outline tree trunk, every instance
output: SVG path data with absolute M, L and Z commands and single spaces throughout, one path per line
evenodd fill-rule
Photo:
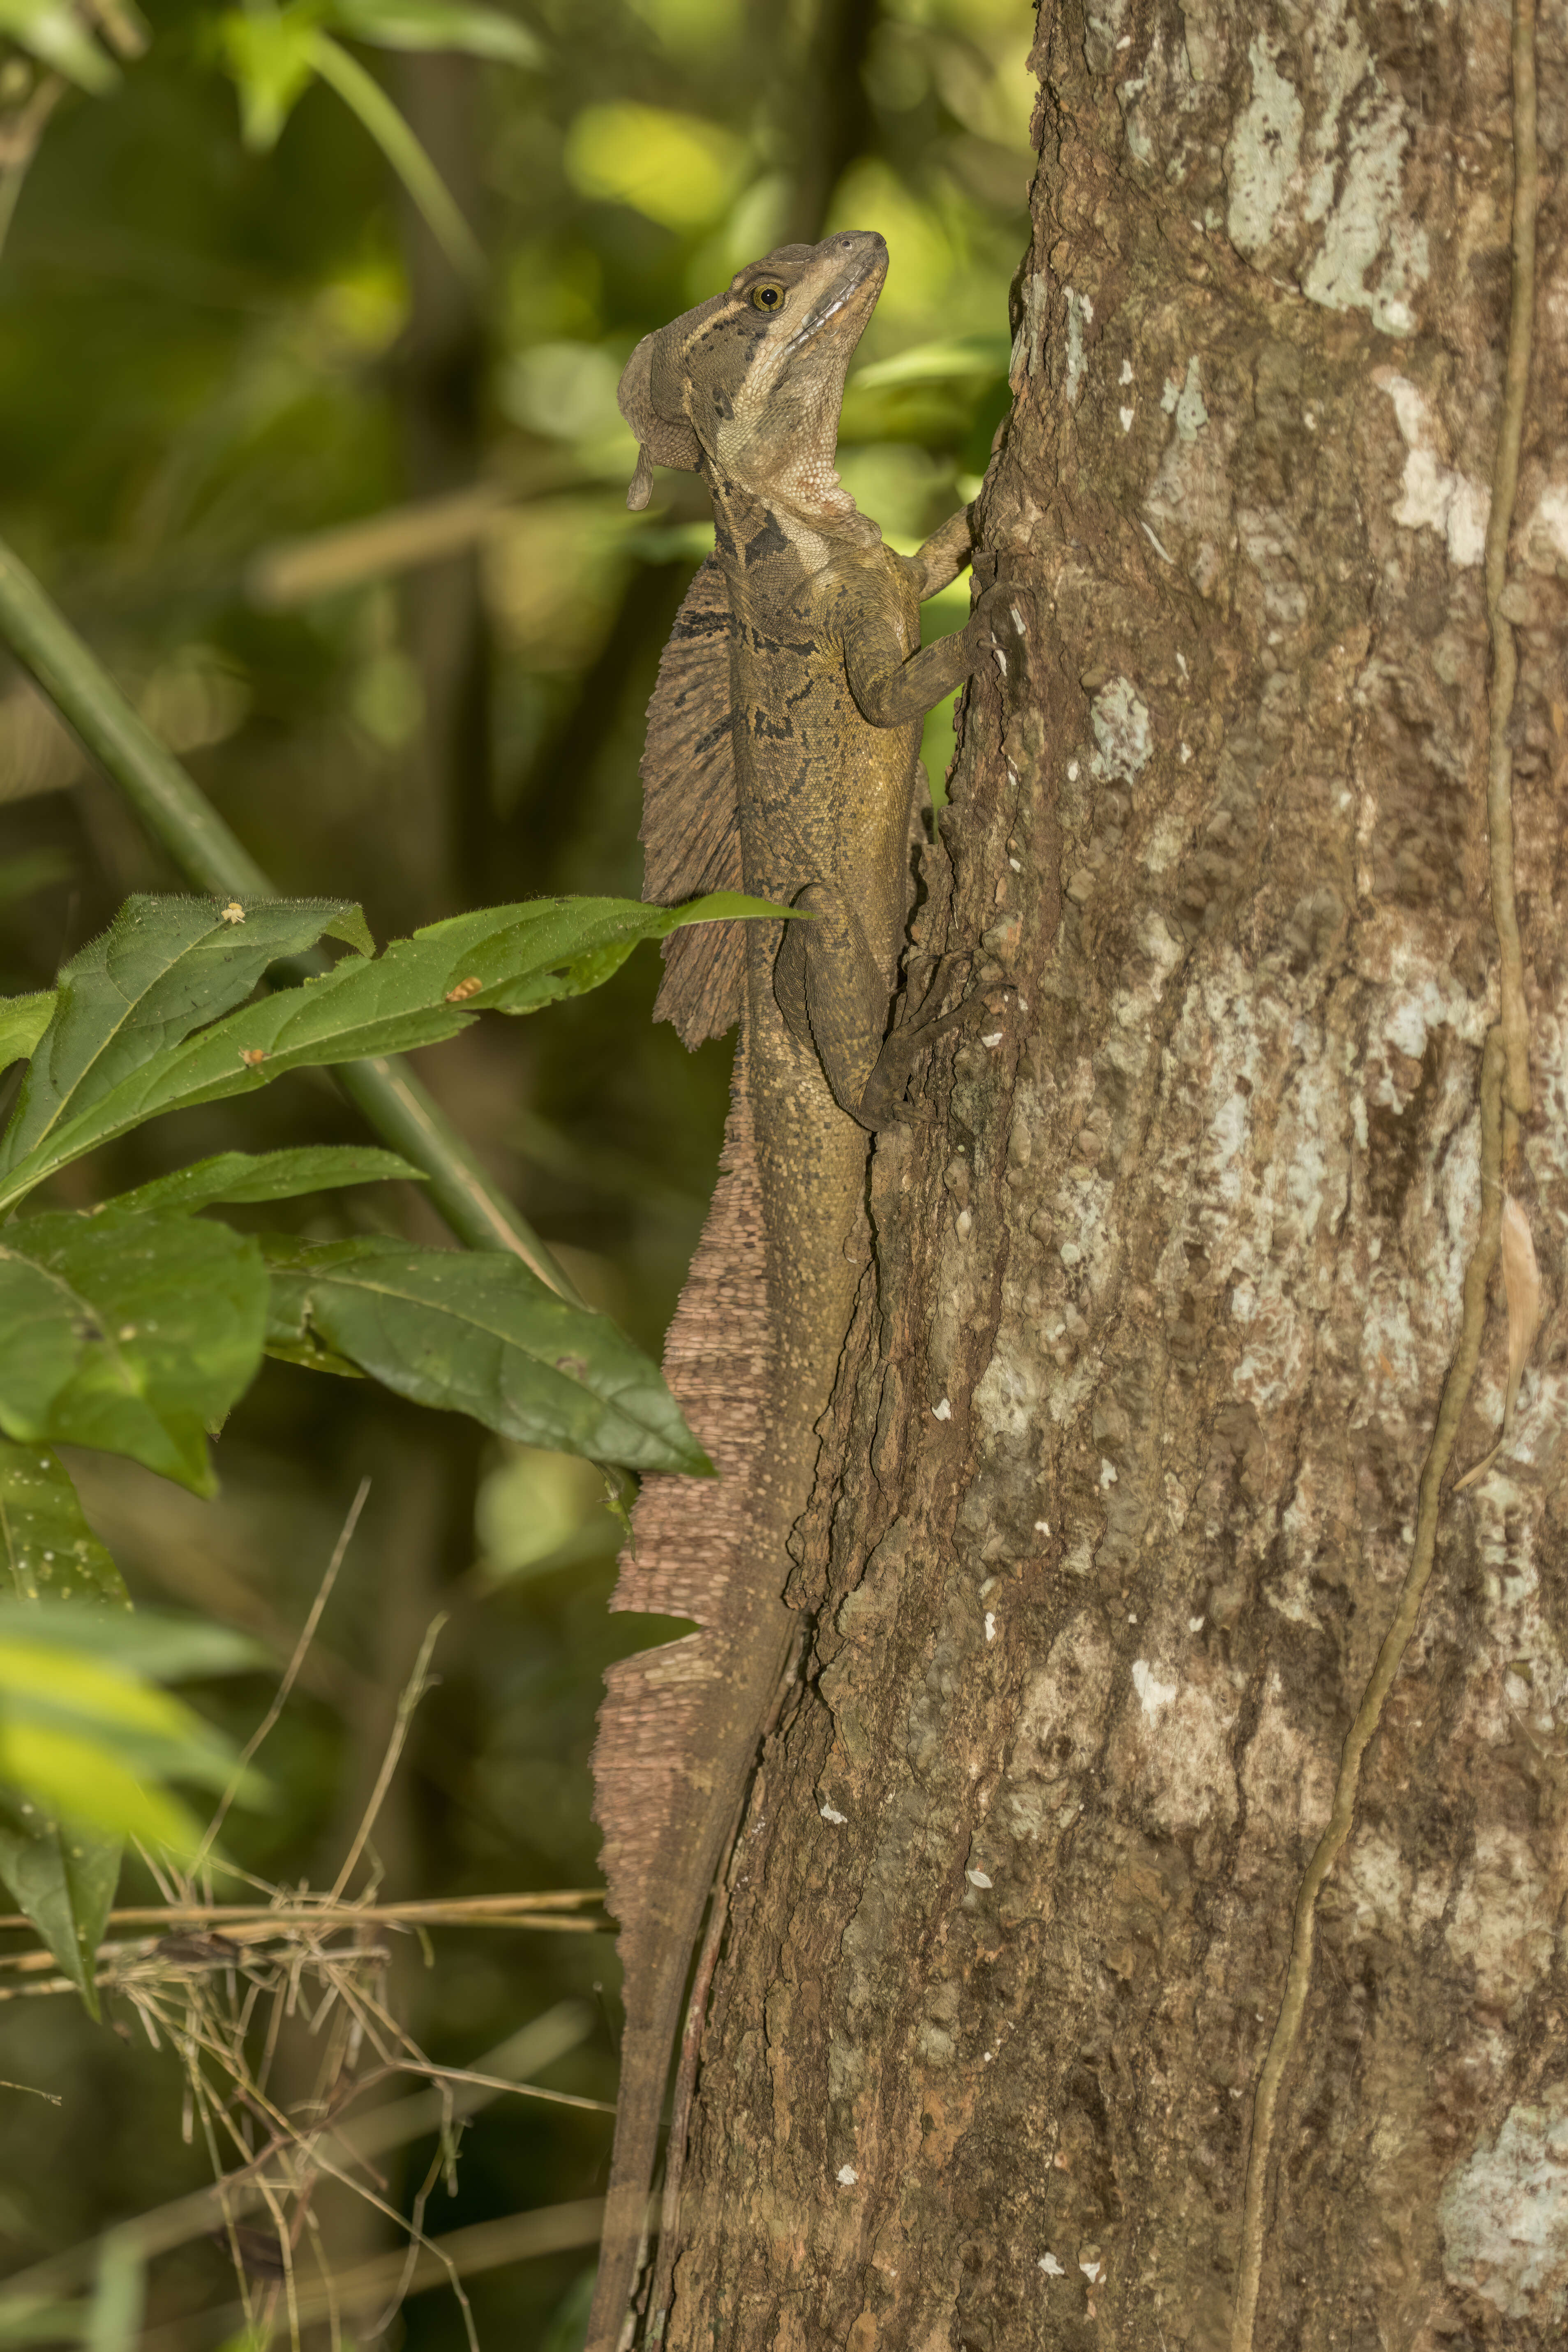
M 1568 292 L 1561 183 L 1546 189 L 1519 496 L 1503 476 L 1489 597 L 1488 520 L 1504 424 L 1515 141 L 1507 12 L 1491 7 L 1235 10 L 1063 1 L 1040 21 L 1042 158 L 1017 303 L 1014 418 L 984 499 L 984 559 L 1033 602 L 1029 674 L 975 683 L 918 935 L 1016 983 L 1019 1009 L 928 1068 L 930 1124 L 879 1141 L 870 1188 L 875 1248 L 843 1364 L 792 1599 L 808 1615 L 801 1676 L 764 1755 L 734 1865 L 693 2119 L 667 2346 L 743 2352 L 1546 2345 L 1568 2316 L 1568 1873 L 1561 1717 L 1568 1700 L 1568 1336 L 1558 1271 L 1568 1210 L 1568 772 L 1562 650 L 1568 561 Z M 1532 1112 L 1500 966 L 1510 747 Z M 1552 0 L 1541 34 L 1541 150 L 1563 152 L 1565 10 Z M 1460 1491 L 1502 1428 L 1510 1333 L 1528 1347 L 1533 1257 L 1545 1315 L 1497 1464 Z M 1505 698 L 1489 865 L 1489 689 Z

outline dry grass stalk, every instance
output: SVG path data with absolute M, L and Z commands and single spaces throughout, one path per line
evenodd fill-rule
M 190 1871 L 177 1874 L 147 1856 L 165 1901 L 110 1914 L 110 1927 L 163 1930 L 101 1943 L 95 1979 L 110 2000 L 125 2003 L 154 2050 L 171 2049 L 184 2073 L 184 2137 L 205 2145 L 214 2187 L 111 2233 L 134 2264 L 205 2231 L 227 2244 L 239 2288 L 245 2328 L 257 2345 L 325 2320 L 335 2348 L 346 2311 L 357 2334 L 382 2334 L 407 2292 L 445 2279 L 457 2297 L 472 2352 L 479 2352 L 461 2278 L 464 2249 L 447 2250 L 424 2231 L 425 2205 L 439 2179 L 452 2187 L 462 2117 L 500 2092 L 609 2113 L 604 2103 L 517 2080 L 515 2074 L 440 2067 L 428 2059 L 388 2008 L 389 1936 L 443 1924 L 591 1932 L 600 1926 L 597 1895 L 584 1890 L 378 1903 L 374 1881 L 357 1899 L 346 1891 L 367 1853 L 378 1813 L 399 1761 L 443 1620 L 432 1623 L 415 1664 L 372 1794 L 330 1893 L 255 1885 L 259 1900 L 221 1904 L 210 1899 L 211 1854 L 240 1777 L 279 1719 L 317 1629 L 366 1496 L 360 1488 L 276 1696 L 247 1746 Z M 335 2278 L 322 2252 L 312 2199 L 324 2179 L 342 2185 L 382 2214 L 405 2239 L 405 2251 Z M 537 2066 L 583 2040 L 588 2013 L 572 2003 L 507 2042 L 491 2059 L 524 2058 Z M 299 2018 L 321 2052 L 310 2092 L 284 2105 L 270 2087 L 285 2020 Z M 434 2129 L 437 2147 L 405 2214 L 395 2208 L 374 2158 Z M 0 1957 L 0 2000 L 73 1990 L 45 1949 L 37 1947 Z M 107 2239 L 43 2263 L 13 2282 L 5 2299 L 14 2309 L 101 2263 Z M 401 2074 L 420 2077 L 423 2092 L 365 2115 L 352 2112 L 368 2094 Z M 589 2242 L 575 2208 L 563 2241 L 542 2214 L 540 2246 Z M 517 2216 L 521 2252 L 534 2216 Z M 270 2228 L 244 2221 L 262 2208 Z

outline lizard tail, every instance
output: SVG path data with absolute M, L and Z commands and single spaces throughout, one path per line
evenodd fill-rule
M 787 1651 L 791 1622 L 779 1596 L 787 1570 L 783 1528 L 759 1524 L 759 1481 L 770 1411 L 771 1337 L 762 1201 L 742 1051 L 718 1188 L 665 1349 L 665 1377 L 720 1473 L 714 1481 L 669 1476 L 646 1482 L 633 1515 L 634 1545 L 623 1557 L 612 1607 L 694 1619 L 698 1632 L 611 1666 L 593 1761 L 609 1908 L 619 1921 L 626 2016 L 617 2116 L 598 2276 L 585 2352 L 617 2352 L 643 2249 L 667 2076 L 694 1944 L 713 1879 L 723 1859 L 762 1719 Z

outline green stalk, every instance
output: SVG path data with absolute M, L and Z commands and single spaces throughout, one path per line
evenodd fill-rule
M 379 146 L 456 270 L 476 289 L 482 289 L 488 274 L 484 255 L 469 226 L 427 154 L 375 78 L 331 36 L 318 32 L 311 46 L 310 59 L 319 77 L 335 89 Z
M 0 634 L 125 796 L 149 833 L 162 845 L 195 887 L 225 895 L 276 897 L 276 887 L 118 688 L 111 677 L 16 555 L 0 541 Z M 458 1239 L 471 1248 L 511 1251 L 560 1296 L 577 1307 L 584 1303 L 542 1239 L 479 1166 L 467 1144 L 401 1059 L 380 1057 L 342 1065 L 332 1075 L 380 1137 L 426 1172 L 433 1202 Z

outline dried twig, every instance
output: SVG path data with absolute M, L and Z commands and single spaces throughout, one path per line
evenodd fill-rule
M 370 1479 L 363 1478 L 351 1505 L 327 1567 L 284 1674 L 268 1710 L 245 1746 L 206 1830 L 191 1873 L 194 1877 L 211 1851 L 251 1763 L 279 1718 L 310 1647 L 370 1492 Z
M 403 1749 L 414 1712 L 427 1685 L 429 1661 L 447 1619 L 443 1613 L 433 1620 L 422 1643 L 412 1674 L 399 1700 L 394 1728 L 365 1811 L 331 1890 L 331 1901 L 340 1901 L 369 1840 Z

